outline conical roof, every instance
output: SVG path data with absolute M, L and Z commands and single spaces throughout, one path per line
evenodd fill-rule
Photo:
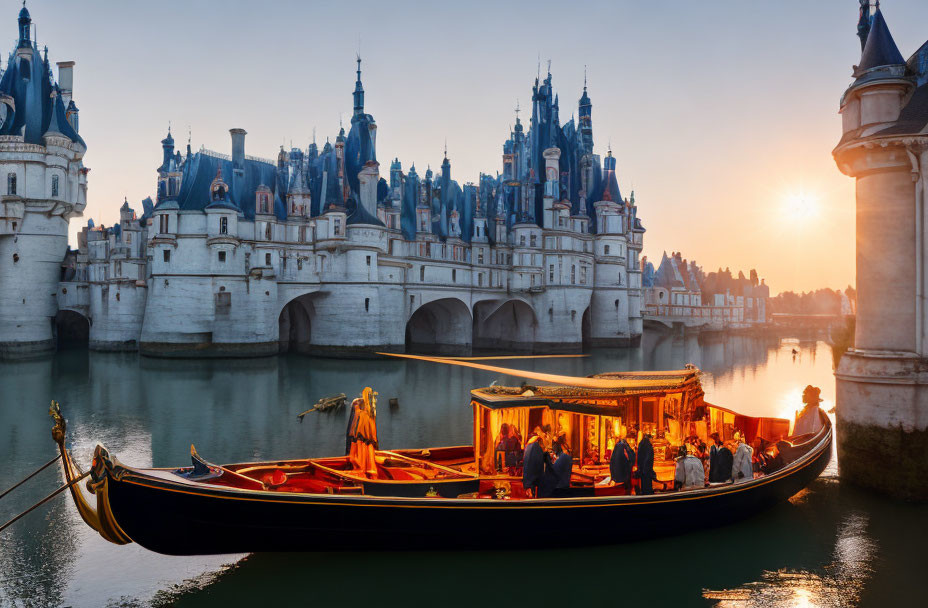
M 904 65 L 905 61 L 893 39 L 880 9 L 878 8 L 872 18 L 871 27 L 862 55 L 859 70 L 863 71 L 882 66 Z

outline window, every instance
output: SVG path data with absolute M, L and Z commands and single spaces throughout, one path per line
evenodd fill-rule
M 272 240 L 273 231 L 273 227 L 271 223 L 269 222 L 268 221 L 265 225 L 265 236 L 266 240 Z
M 334 235 L 338 237 L 341 233 L 341 219 L 339 218 L 335 218 L 334 221 Z
M 220 217 L 219 222 L 219 230 L 220 234 L 228 234 L 228 217 Z
M 298 233 L 299 233 L 298 237 L 300 242 L 305 242 L 306 240 L 306 227 L 304 226 L 300 226 L 299 229 Z
M 479 264 L 483 264 L 484 262 L 484 252 L 482 248 L 478 249 L 477 262 Z
M 526 238 L 524 234 L 520 236 L 520 245 L 524 247 L 526 244 Z
M 555 270 L 554 264 L 550 264 L 549 267 L 549 282 L 552 283 L 554 282 L 554 268 Z
M 165 249 L 164 251 L 163 249 L 163 260 L 165 263 L 169 263 L 171 258 L 171 252 L 169 249 Z
M 55 197 L 59 196 L 59 175 L 53 175 L 51 185 L 51 197 Z
M 132 233 L 130 232 L 126 232 L 125 236 L 126 240 L 126 244 L 131 244 L 132 242 Z
M 531 234 L 530 239 L 530 246 L 532 247 L 536 247 L 536 234 Z
M 587 267 L 582 265 L 581 266 L 581 284 L 586 284 L 587 282 Z
M 604 248 L 604 255 L 609 255 L 610 253 L 610 247 L 609 245 L 605 245 Z
M 368 312 L 369 310 L 370 298 L 365 298 L 364 303 L 365 311 Z
M 425 266 L 421 266 L 420 269 L 420 281 L 425 281 Z
M 265 265 L 267 266 L 271 266 L 271 255 L 270 253 L 266 253 L 265 256 Z
M 226 253 L 225 251 L 222 251 L 218 252 L 218 260 L 221 264 L 226 262 Z
M 369 255 L 367 256 L 366 257 L 366 264 L 369 268 L 371 265 L 371 256 Z
M 456 282 L 456 269 L 452 269 L 452 282 Z
M 17 195 L 17 177 L 15 173 L 8 173 L 8 195 Z
M 160 234 L 167 234 L 169 231 L 169 218 L 167 214 L 163 214 L 158 217 L 160 217 L 159 222 L 160 222 L 159 231 Z
M 478 273 L 478 286 L 483 286 L 483 275 L 482 273 Z
M 571 269 L 571 284 L 576 284 L 576 266 L 572 264 Z

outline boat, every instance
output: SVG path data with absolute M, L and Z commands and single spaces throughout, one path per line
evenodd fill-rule
M 286 551 L 423 548 L 499 548 L 499 535 L 517 540 L 517 547 L 587 545 L 646 539 L 729 523 L 755 514 L 802 491 L 825 469 L 832 455 L 832 426 L 822 411 L 817 432 L 791 436 L 789 419 L 747 416 L 706 402 L 697 368 L 658 372 L 620 372 L 573 377 L 515 370 L 469 361 L 402 355 L 409 358 L 494 371 L 537 383 L 476 388 L 469 395 L 474 421 L 472 444 L 418 449 L 375 450 L 376 479 L 353 469 L 349 456 L 342 456 L 217 465 L 203 459 L 191 445 L 192 466 L 173 468 L 137 468 L 122 463 L 101 444 L 95 447 L 86 486 L 70 485 L 70 493 L 83 520 L 111 543 L 136 543 L 155 552 L 176 555 Z M 555 497 L 530 497 L 522 486 L 521 471 L 502 462 L 495 449 L 503 422 L 515 433 L 550 425 L 567 440 L 575 457 L 569 488 Z M 738 482 L 714 483 L 688 490 L 673 490 L 674 457 L 682 443 L 696 438 L 705 442 L 713 432 L 729 443 L 737 433 L 775 459 L 777 466 Z M 629 493 L 609 478 L 608 455 L 617 437 L 653 435 L 656 477 L 654 494 Z M 66 423 L 56 403 L 52 403 L 53 436 L 60 449 L 66 481 L 70 484 L 84 473 L 65 446 Z

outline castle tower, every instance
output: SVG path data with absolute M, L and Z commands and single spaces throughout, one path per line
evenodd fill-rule
M 66 118 L 66 108 L 59 87 L 49 76 L 51 72 L 47 57 L 43 58 L 30 35 L 32 20 L 24 5 L 18 16 L 18 41 L 8 61 L 0 89 L 0 246 L 0 358 L 41 355 L 55 350 L 54 322 L 58 311 L 57 294 L 62 262 L 68 245 L 68 223 L 71 218 L 80 216 L 86 204 L 86 169 L 81 162 L 87 146 Z M 73 87 L 73 63 L 65 69 L 68 87 Z
M 841 172 L 856 179 L 857 307 L 855 346 L 842 356 L 837 372 L 837 435 L 841 477 L 888 494 L 928 501 L 928 487 L 924 484 L 928 469 L 928 382 L 923 371 L 928 363 L 928 309 L 925 305 L 925 266 L 928 261 L 924 202 L 928 164 L 928 139 L 924 136 L 928 103 L 924 85 L 916 90 L 917 83 L 925 81 L 925 61 L 911 61 L 908 68 L 890 33 L 878 6 L 867 25 L 861 14 L 863 52 L 852 83 L 840 100 L 844 135 L 832 154 Z

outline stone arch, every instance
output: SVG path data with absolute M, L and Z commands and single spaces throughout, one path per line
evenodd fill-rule
M 582 348 L 586 350 L 592 347 L 593 343 L 592 336 L 592 306 L 588 306 L 583 313 L 581 321 L 581 332 Z
M 442 298 L 425 303 L 415 310 L 407 322 L 405 342 L 407 351 L 441 353 L 448 354 L 469 352 L 472 344 L 472 321 L 469 306 L 457 298 Z
M 514 351 L 530 351 L 534 348 L 537 319 L 533 307 L 522 300 L 513 299 L 509 300 L 490 300 L 478 302 L 474 308 L 474 326 L 473 331 L 474 347 L 480 349 Z
M 278 317 L 279 340 L 278 353 L 296 352 L 305 354 L 311 352 L 312 322 L 315 316 L 315 310 L 312 299 L 314 294 L 307 294 L 291 299 L 282 309 Z
M 68 309 L 60 309 L 57 313 L 54 319 L 54 324 L 57 348 L 59 349 L 76 348 L 86 348 L 89 344 L 89 335 L 91 322 L 89 318 L 80 312 Z

